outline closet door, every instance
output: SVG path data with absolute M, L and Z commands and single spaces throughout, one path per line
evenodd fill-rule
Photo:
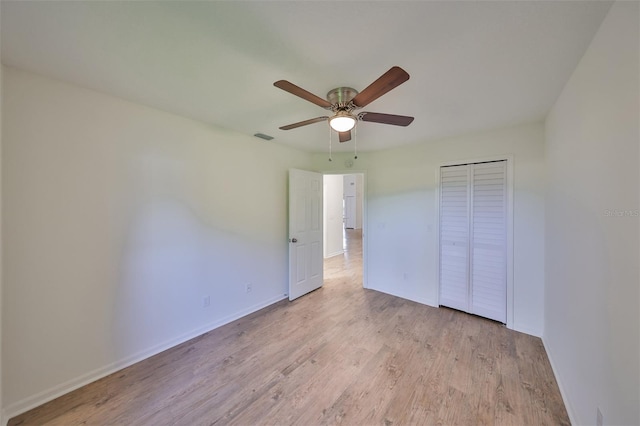
M 472 164 L 471 183 L 471 272 L 470 276 L 471 300 L 471 312 L 506 324 L 506 179 L 506 161 Z
M 449 307 L 469 312 L 469 209 L 469 169 L 468 165 L 444 167 L 441 168 L 440 201 L 440 304 Z
M 446 306 L 506 323 L 506 161 L 493 162 L 441 167 L 440 197 L 440 304 Z

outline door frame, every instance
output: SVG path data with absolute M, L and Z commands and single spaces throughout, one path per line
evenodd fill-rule
M 441 167 L 448 166 L 462 165 L 476 163 L 500 161 L 506 161 L 506 178 L 507 182 L 506 193 L 507 197 L 506 236 L 506 256 L 507 260 L 506 273 L 506 327 L 514 330 L 514 256 L 513 249 L 514 245 L 513 218 L 514 184 L 513 180 L 514 160 L 514 154 L 509 154 L 505 155 L 500 155 L 461 160 L 441 162 L 436 166 L 435 210 L 436 242 L 435 252 L 436 254 L 436 264 L 435 273 L 437 286 L 436 293 L 437 306 L 439 306 L 440 300 L 440 203 Z
M 367 237 L 368 221 L 367 194 L 367 174 L 365 170 L 360 170 L 343 169 L 339 170 L 319 171 L 323 175 L 354 175 L 359 174 L 363 176 L 362 201 L 362 247 L 363 257 L 362 261 L 363 269 L 362 273 L 363 283 L 363 288 L 368 288 L 368 251 Z

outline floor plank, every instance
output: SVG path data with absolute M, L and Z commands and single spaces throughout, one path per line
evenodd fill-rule
M 361 232 L 350 230 L 346 233 L 347 252 L 325 261 L 325 282 L 322 288 L 292 302 L 282 301 L 120 371 L 10 420 L 9 425 L 264 425 L 377 424 L 386 426 L 415 424 L 566 425 L 569 421 L 541 339 L 512 331 L 497 323 L 446 308 L 434 308 L 362 288 L 362 248 Z

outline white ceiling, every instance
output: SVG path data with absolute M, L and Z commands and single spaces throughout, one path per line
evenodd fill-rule
M 542 119 L 554 102 L 596 32 L 611 3 L 598 1 L 413 2 L 389 1 L 183 2 L 1 1 L 2 63 L 53 77 L 249 135 L 260 132 L 275 136 L 274 142 L 316 152 L 328 150 L 328 130 L 324 122 L 285 132 L 277 127 L 326 114 L 323 109 L 274 87 L 275 80 L 286 79 L 321 97 L 334 87 L 351 86 L 360 91 L 395 64 L 402 67 L 411 75 L 410 80 L 367 106 L 364 110 L 414 116 L 416 120 L 407 128 L 362 122 L 358 127 L 358 149 L 364 152 Z M 344 150 L 353 150 L 353 140 L 338 147 Z

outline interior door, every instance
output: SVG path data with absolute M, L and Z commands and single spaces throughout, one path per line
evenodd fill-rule
M 344 227 L 348 229 L 356 229 L 356 175 L 346 175 L 343 177 L 344 191 L 344 213 L 345 221 Z
M 470 312 L 469 295 L 469 207 L 469 169 L 466 165 L 444 167 L 441 170 L 440 197 L 440 304 L 467 312 Z
M 471 259 L 471 312 L 475 314 L 501 322 L 506 324 L 506 214 L 506 161 L 499 161 L 473 165 L 471 191 L 472 214 L 471 221 L 471 245 L 470 249 Z
M 344 198 L 345 214 L 344 213 L 345 219 L 345 223 L 344 227 L 348 229 L 356 229 L 356 196 L 348 196 Z
M 322 218 L 323 200 L 323 179 L 321 174 L 302 170 L 290 169 L 289 174 L 289 300 L 293 300 L 322 286 L 323 282 L 323 222 Z

